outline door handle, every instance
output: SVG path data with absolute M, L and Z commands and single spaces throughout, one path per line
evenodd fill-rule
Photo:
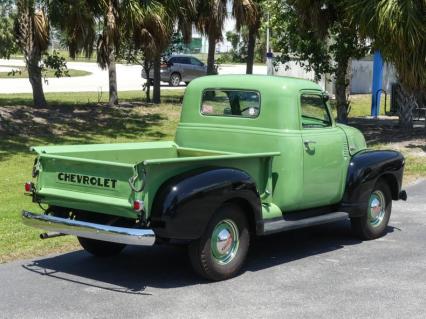
M 305 140 L 304 143 L 306 149 L 308 150 L 312 150 L 313 147 L 311 146 L 314 146 L 316 143 L 316 141 L 309 140 Z
M 308 146 L 311 144 L 316 144 L 316 141 L 309 140 L 305 140 L 304 143 L 307 147 Z

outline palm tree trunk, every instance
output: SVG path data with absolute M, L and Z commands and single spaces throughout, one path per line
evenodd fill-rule
M 210 75 L 215 74 L 215 68 L 214 64 L 216 39 L 215 35 L 213 33 L 208 35 L 208 49 L 207 68 L 207 74 Z
M 144 71 L 147 76 L 145 88 L 146 90 L 146 102 L 151 102 L 150 93 L 151 84 L 151 80 L 149 79 L 150 69 L 150 64 L 146 58 L 145 57 L 143 64 Z
M 398 85 L 396 92 L 397 96 L 397 101 L 399 117 L 399 124 L 401 129 L 407 131 L 413 129 L 413 111 L 416 106 L 416 98 L 414 93 L 410 93 L 404 89 L 401 85 Z
M 156 53 L 154 57 L 153 65 L 154 73 L 153 93 L 153 103 L 155 104 L 159 104 L 161 103 L 160 84 L 160 75 L 161 59 L 161 55 L 160 53 Z
M 29 80 L 32 87 L 33 96 L 33 100 L 35 107 L 45 107 L 47 104 L 44 93 L 43 88 L 41 70 L 39 66 L 39 62 L 41 58 L 39 53 L 33 51 L 27 59 L 27 67 L 29 76 Z
M 253 73 L 253 69 L 255 49 L 256 37 L 257 33 L 257 29 L 251 28 L 250 27 L 248 36 L 247 53 L 246 72 L 246 74 L 251 74 Z
M 109 80 L 109 106 L 113 106 L 118 104 L 117 80 L 116 70 L 115 55 L 114 48 L 110 48 L 109 52 L 110 52 L 108 68 Z
M 348 105 L 347 96 L 346 92 L 349 81 L 348 80 L 348 72 L 349 58 L 343 58 L 337 61 L 337 66 L 335 82 L 335 94 L 336 98 L 337 118 L 338 122 L 343 123 L 347 123 L 348 119 Z

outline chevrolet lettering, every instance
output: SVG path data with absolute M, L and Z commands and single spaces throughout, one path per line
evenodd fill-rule
M 235 276 L 244 269 L 244 261 L 255 237 L 327 223 L 348 220 L 354 234 L 365 241 L 385 236 L 394 200 L 407 199 L 407 193 L 401 189 L 405 160 L 399 152 L 391 150 L 369 150 L 361 132 L 354 128 L 336 122 L 332 115 L 327 96 L 318 85 L 310 81 L 295 78 L 251 75 L 221 75 L 195 78 L 185 90 L 180 120 L 173 141 L 116 144 L 37 146 L 31 149 L 37 154 L 33 171 L 33 180 L 26 183 L 25 189 L 46 212 L 42 213 L 22 212 L 24 224 L 44 230 L 41 237 L 46 238 L 62 235 L 75 235 L 86 252 L 99 257 L 119 254 L 126 245 L 138 245 L 181 244 L 187 247 L 191 263 L 195 271 L 209 280 L 222 280 Z
M 90 176 L 85 175 L 68 173 L 61 172 L 59 173 L 58 174 L 58 180 L 61 182 L 75 183 L 79 184 L 95 186 L 101 187 L 112 188 L 114 189 L 116 186 L 117 180 L 115 179 L 106 178 Z

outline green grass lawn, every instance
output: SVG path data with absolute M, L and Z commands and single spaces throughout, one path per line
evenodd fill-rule
M 356 94 L 350 96 L 349 100 L 350 102 L 349 117 L 370 116 L 371 112 L 371 94 Z M 385 106 L 384 108 L 385 98 L 383 94 L 381 96 L 380 115 L 385 115 Z M 335 116 L 337 115 L 335 107 L 335 102 L 333 99 L 330 103 L 333 109 L 333 112 Z M 388 96 L 386 101 L 387 105 L 387 110 L 389 110 L 390 104 L 390 97 Z
M 28 72 L 25 67 L 18 67 L 10 66 L 14 68 L 13 69 L 19 71 L 13 74 L 10 72 L 0 72 L 0 78 L 28 78 Z M 71 77 L 86 76 L 91 74 L 92 73 L 86 71 L 74 69 L 68 69 L 68 75 Z M 45 74 L 46 79 L 47 78 L 51 78 L 55 77 L 54 70 L 50 69 L 48 69 Z
M 42 211 L 28 196 L 24 196 L 24 182 L 31 179 L 31 171 L 35 155 L 29 152 L 29 147 L 33 145 L 61 144 L 109 143 L 161 140 L 172 140 L 179 120 L 183 90 L 162 90 L 162 104 L 158 106 L 143 104 L 144 91 L 119 92 L 121 106 L 111 108 L 104 105 L 108 98 L 107 94 L 101 95 L 95 93 L 47 93 L 46 97 L 50 105 L 44 109 L 32 109 L 32 94 L 6 94 L 0 95 L 0 249 L 0 263 L 19 258 L 33 257 L 50 253 L 80 249 L 75 237 L 67 236 L 41 241 L 38 236 L 41 231 L 21 225 L 20 211 L 26 209 L 37 212 Z M 351 115 L 369 115 L 370 95 L 352 97 L 352 108 Z M 406 173 L 426 176 L 426 164 L 422 157 L 408 156 L 407 161 Z M 389 148 L 388 144 L 371 144 L 375 148 Z

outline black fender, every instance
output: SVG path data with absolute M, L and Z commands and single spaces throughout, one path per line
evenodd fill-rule
M 397 151 L 383 150 L 372 151 L 366 150 L 358 153 L 352 157 L 348 168 L 345 191 L 341 205 L 341 209 L 349 213 L 351 217 L 359 217 L 366 213 L 370 194 L 377 181 L 381 178 L 384 179 L 390 188 L 393 200 L 398 200 L 400 196 L 403 172 L 405 161 L 403 155 Z
M 232 168 L 219 168 L 211 167 L 190 171 L 174 177 L 168 180 L 160 187 L 155 196 L 150 217 L 150 225 L 154 230 L 157 236 L 164 238 L 189 240 L 200 238 L 212 216 L 223 203 L 231 201 L 237 201 L 244 206 L 244 210 L 248 215 L 250 225 L 254 225 L 257 220 L 261 219 L 261 201 L 254 181 L 246 172 Z

